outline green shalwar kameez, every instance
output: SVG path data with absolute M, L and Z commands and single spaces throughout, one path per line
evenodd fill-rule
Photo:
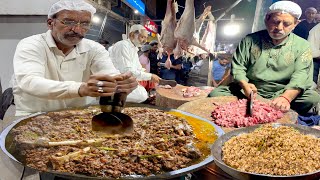
M 229 86 L 221 86 L 217 88 L 210 93 L 209 97 L 235 95 L 241 98 L 245 96 L 240 92 L 241 88 L 237 82 L 244 80 L 255 85 L 258 90 L 258 94 L 263 97 L 268 99 L 272 99 L 284 93 L 288 89 L 301 89 L 301 92 L 296 99 L 291 102 L 291 108 L 295 110 L 300 114 L 305 114 L 320 101 L 320 97 L 318 93 L 311 89 L 313 82 L 313 64 L 310 46 L 308 42 L 305 40 L 292 33 L 280 45 L 273 45 L 272 41 L 266 30 L 263 30 L 246 36 L 240 43 L 233 57 L 232 68 L 232 72 L 235 82 Z

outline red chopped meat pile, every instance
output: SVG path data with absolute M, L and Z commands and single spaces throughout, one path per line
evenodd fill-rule
M 253 105 L 253 116 L 251 117 L 246 114 L 247 106 L 247 99 L 241 99 L 235 102 L 230 102 L 226 104 L 216 107 L 212 113 L 212 116 L 213 120 L 217 125 L 225 127 L 242 127 L 251 126 L 256 124 L 260 124 L 273 122 L 283 117 L 283 112 L 272 107 L 268 104 L 257 100 L 254 100 Z
M 183 97 L 187 98 L 191 97 L 195 97 L 200 96 L 201 92 L 200 88 L 192 86 L 190 87 L 188 87 L 184 89 L 182 89 L 183 95 Z

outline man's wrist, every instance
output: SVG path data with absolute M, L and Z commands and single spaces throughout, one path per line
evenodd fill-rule
M 243 90 L 244 89 L 250 84 L 248 82 L 244 81 L 239 81 L 239 84 Z
M 282 95 L 280 96 L 278 96 L 284 98 L 290 105 L 291 101 L 292 100 L 288 100 L 290 99 Z
M 82 83 L 79 88 L 78 90 L 78 94 L 81 98 L 82 97 L 84 96 L 82 92 L 82 87 L 86 84 Z

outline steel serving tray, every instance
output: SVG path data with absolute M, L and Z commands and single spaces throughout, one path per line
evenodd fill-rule
M 262 126 L 261 123 L 260 125 L 250 126 L 252 127 L 241 128 L 227 133 L 219 137 L 214 143 L 211 150 L 214 160 L 215 164 L 228 174 L 237 179 L 244 180 L 257 179 L 261 180 L 268 179 L 273 179 L 298 180 L 319 180 L 320 178 L 320 170 L 318 171 L 306 174 L 289 176 L 281 176 L 261 174 L 257 174 L 248 172 L 241 171 L 231 167 L 225 164 L 222 159 L 222 148 L 225 142 L 229 140 L 231 138 L 238 135 L 246 133 L 250 133 L 261 126 Z M 272 125 L 275 127 L 283 126 L 287 126 L 292 127 L 299 131 L 300 133 L 305 134 L 313 135 L 316 137 L 320 138 L 320 130 L 315 129 L 307 126 L 305 126 L 294 124 L 289 124 L 273 123 Z
M 119 179 L 163 179 L 172 178 L 185 175 L 185 174 L 196 171 L 213 162 L 213 157 L 209 155 L 205 159 L 198 163 L 178 170 L 147 176 L 137 175 L 123 176 Z M 0 145 L 2 150 L 8 157 L 14 161 L 18 162 L 20 164 L 25 165 L 16 158 L 13 154 L 9 152 L 9 146 L 12 146 L 12 143 L 8 145 L 8 136 L 9 132 L 19 124 L 24 122 L 33 117 L 44 114 L 46 113 L 38 113 L 16 120 L 11 124 L 3 130 L 0 136 Z M 185 112 L 179 110 L 157 107 L 154 106 L 130 104 L 126 107 L 146 107 L 164 110 L 167 111 L 171 111 L 180 113 L 184 115 L 189 116 L 208 123 L 215 129 L 218 137 L 224 134 L 224 131 L 218 126 L 211 121 L 201 117 Z M 44 173 L 53 174 L 59 177 L 62 177 L 70 179 L 77 179 L 75 180 L 84 179 L 112 179 L 114 178 L 97 177 L 89 176 L 78 174 L 65 173 L 54 171 L 49 170 Z M 30 168 L 33 169 L 35 168 Z

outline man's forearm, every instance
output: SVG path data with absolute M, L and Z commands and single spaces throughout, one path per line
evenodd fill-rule
M 249 83 L 247 81 L 243 80 L 239 81 L 239 84 L 243 90 L 246 86 L 248 86 Z
M 283 96 L 289 100 L 291 102 L 293 100 L 300 94 L 301 90 L 302 89 L 289 89 L 285 91 L 281 96 Z

